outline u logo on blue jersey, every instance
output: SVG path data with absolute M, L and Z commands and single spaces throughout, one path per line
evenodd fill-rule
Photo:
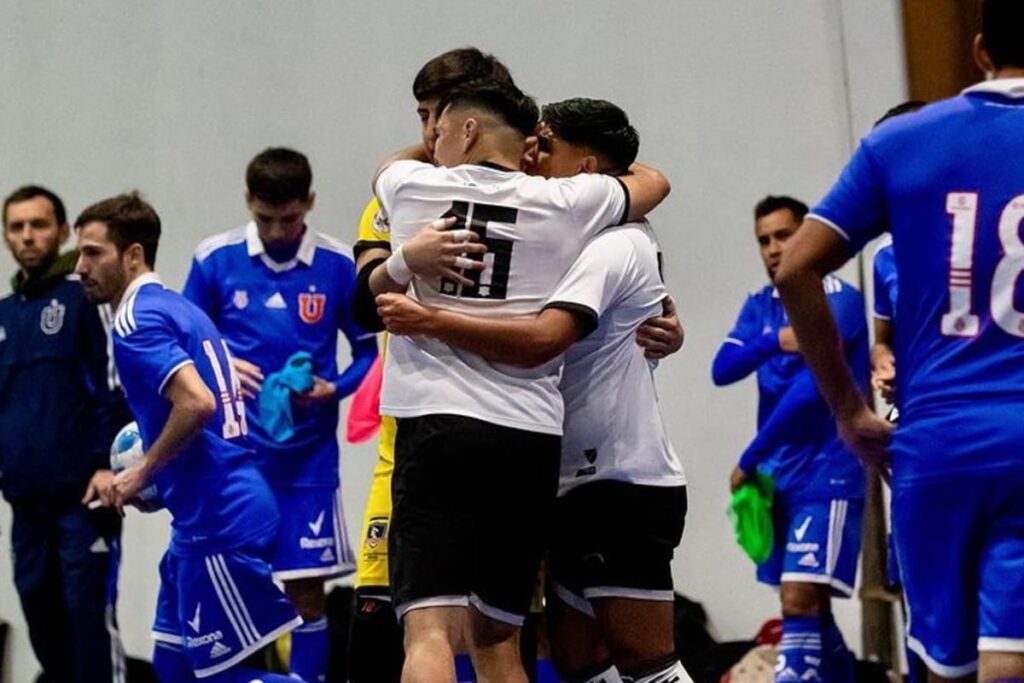
M 299 302 L 299 314 L 301 319 L 308 324 L 314 324 L 320 321 L 323 317 L 326 301 L 326 295 L 315 293 L 300 293 L 298 298 Z

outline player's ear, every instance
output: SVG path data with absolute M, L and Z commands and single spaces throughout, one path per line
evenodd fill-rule
M 480 133 L 480 126 L 478 121 L 472 117 L 467 117 L 463 125 L 463 152 L 468 151 L 476 142 Z
M 305 211 L 309 212 L 313 209 L 315 202 L 316 196 L 316 192 L 310 192 L 305 202 Z
M 129 264 L 136 265 L 145 264 L 144 250 L 141 244 L 136 242 L 129 245 L 125 250 L 124 255 L 127 257 Z
M 984 72 L 987 78 L 992 78 L 996 70 L 996 68 L 985 46 L 983 36 L 979 33 L 975 38 L 973 44 L 973 53 L 974 59 L 979 68 Z
M 68 239 L 70 235 L 70 229 L 69 225 L 65 222 L 60 225 L 58 229 L 59 244 L 64 244 Z
M 580 172 L 589 174 L 600 172 L 601 165 L 598 159 L 595 155 L 585 155 L 580 161 Z

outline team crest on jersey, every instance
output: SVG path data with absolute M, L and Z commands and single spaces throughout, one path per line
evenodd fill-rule
M 48 335 L 55 335 L 62 329 L 65 313 L 65 306 L 54 298 L 41 312 L 40 325 L 42 331 Z
M 318 322 L 323 318 L 326 302 L 326 294 L 316 293 L 311 287 L 311 291 L 306 293 L 300 293 L 298 298 L 299 304 L 299 314 L 301 319 L 308 324 L 314 324 Z
M 387 538 L 388 521 L 388 517 L 376 517 L 370 519 L 367 530 L 367 534 L 365 542 L 367 547 L 372 549 L 385 542 Z
M 249 305 L 249 299 L 247 290 L 235 290 L 232 301 L 235 307 L 239 310 L 243 310 Z
M 373 217 L 372 224 L 373 230 L 378 233 L 385 234 L 390 233 L 390 225 L 387 217 L 382 210 L 378 210 Z

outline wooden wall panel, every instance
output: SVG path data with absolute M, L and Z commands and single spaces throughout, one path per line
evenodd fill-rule
M 982 78 L 981 72 L 974 63 L 971 51 L 972 41 L 980 29 L 977 1 L 973 0 L 902 0 L 909 87 L 911 99 L 931 101 L 951 96 Z

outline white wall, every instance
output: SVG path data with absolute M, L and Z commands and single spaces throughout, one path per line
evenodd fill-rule
M 544 101 L 579 95 L 609 98 L 629 111 L 643 138 L 642 159 L 668 172 L 675 192 L 654 217 L 665 249 L 667 277 L 686 321 L 686 349 L 658 370 L 664 416 L 689 474 L 691 510 L 675 569 L 680 590 L 704 602 L 721 638 L 747 637 L 777 610 L 774 593 L 754 584 L 752 568 L 732 542 L 726 516 L 728 473 L 754 429 L 755 387 L 749 382 L 725 390 L 711 387 L 709 362 L 747 292 L 764 281 L 752 237 L 751 206 L 767 192 L 791 193 L 812 201 L 824 192 L 850 152 L 851 140 L 905 93 L 897 0 L 685 0 L 483 3 L 466 0 L 433 3 L 228 0 L 148 3 L 0 0 L 0 193 L 34 180 L 61 192 L 73 215 L 91 200 L 139 187 L 160 211 L 166 227 L 158 267 L 173 287 L 182 283 L 193 247 L 202 237 L 244 221 L 243 169 L 250 156 L 270 144 L 291 145 L 310 154 L 319 199 L 312 223 L 351 242 L 373 167 L 386 153 L 418 139 L 410 82 L 423 61 L 451 47 L 475 44 L 502 57 L 524 88 Z M 166 517 L 132 514 L 127 521 L 120 613 L 129 653 L 146 655 L 158 557 L 166 540 Z M 0 569 L 0 617 L 15 624 L 6 681 L 28 681 L 34 669 L 10 576 L 9 549 L 4 541 Z M 344 448 L 344 483 L 350 530 L 356 533 L 374 456 L 372 446 Z M 853 602 L 840 611 L 849 638 L 856 641 L 859 619 Z M 0 257 L 0 278 L 14 272 L 10 257 Z M 9 531 L 9 509 L 0 504 L 0 528 Z

